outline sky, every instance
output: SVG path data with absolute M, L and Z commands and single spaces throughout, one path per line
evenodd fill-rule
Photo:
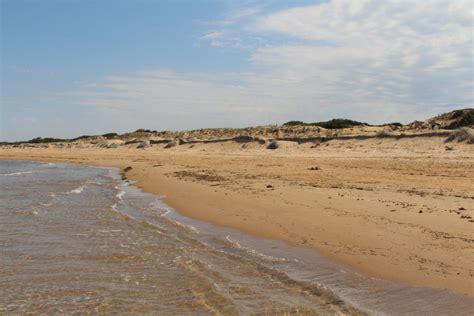
M 347 118 L 371 123 L 398 122 L 404 123 L 473 105 L 473 37 L 474 7 L 469 0 L 434 0 L 412 1 L 367 0 L 291 1 L 133 0 L 1 0 L 1 76 L 0 141 L 26 140 L 36 137 L 71 137 L 112 132 L 122 133 L 142 128 L 157 130 L 182 130 L 210 127 L 240 127 L 281 123 L 292 120 L 319 121 L 334 118 Z

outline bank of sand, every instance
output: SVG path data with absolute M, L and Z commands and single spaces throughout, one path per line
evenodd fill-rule
M 284 240 L 292 244 L 313 248 L 325 255 L 371 275 L 417 285 L 451 289 L 457 292 L 474 296 L 474 189 L 474 146 L 457 143 L 446 149 L 443 137 L 422 137 L 402 139 L 333 140 L 319 145 L 280 142 L 280 148 L 272 151 L 257 142 L 243 144 L 233 141 L 208 144 L 186 144 L 165 150 L 161 144 L 142 149 L 123 147 L 108 149 L 76 148 L 60 149 L 18 148 L 0 149 L 0 159 L 26 159 L 78 163 L 103 166 L 132 167 L 126 174 L 129 179 L 136 180 L 138 186 L 149 192 L 166 196 L 165 201 L 186 216 L 220 225 L 237 228 L 254 235 Z

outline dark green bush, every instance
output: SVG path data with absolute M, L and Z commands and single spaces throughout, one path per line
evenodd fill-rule
M 369 124 L 351 120 L 347 119 L 334 119 L 327 121 L 310 123 L 309 125 L 319 126 L 328 129 L 336 129 L 347 128 L 356 126 L 369 125 Z
M 369 125 L 368 123 L 364 123 L 347 119 L 331 119 L 333 120 L 319 122 L 309 123 L 305 123 L 301 121 L 290 121 L 283 124 L 285 126 L 301 126 L 299 125 L 308 126 L 319 126 L 328 129 L 337 129 L 353 127 L 354 126 Z
M 53 138 L 46 138 L 39 137 L 32 139 L 27 142 L 30 143 L 44 143 L 59 142 L 64 141 L 63 139 Z
M 102 136 L 108 139 L 114 138 L 118 136 L 118 134 L 116 133 L 105 133 L 107 134 L 103 134 Z
M 147 129 L 138 129 L 134 132 L 137 133 L 155 133 L 158 131 L 154 131 Z
M 466 111 L 461 110 L 457 111 L 452 117 L 457 119 L 446 128 L 450 129 L 454 129 L 463 127 L 467 126 L 471 126 L 474 125 L 474 109 L 470 109 Z
M 394 122 L 390 123 L 381 125 L 384 126 L 393 126 L 402 127 L 403 125 L 402 123 L 398 122 Z
M 301 121 L 290 121 L 285 123 L 282 125 L 287 126 L 295 126 L 304 125 L 308 125 L 308 124 Z
M 70 140 L 71 141 L 75 141 L 88 138 L 92 137 L 94 136 L 87 135 L 83 135 L 78 137 L 77 137 Z

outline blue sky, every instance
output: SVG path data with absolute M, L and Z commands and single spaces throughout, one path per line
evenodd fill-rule
M 190 1 L 45 1 L 1 0 L 1 140 L 29 139 L 37 136 L 64 137 L 111 132 L 123 132 L 141 128 L 164 130 L 280 123 L 295 119 L 310 121 L 344 117 L 372 122 L 409 121 L 472 104 L 472 8 L 467 1 L 430 1 L 414 4 L 385 1 Z

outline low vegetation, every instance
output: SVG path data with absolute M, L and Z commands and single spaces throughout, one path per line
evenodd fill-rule
M 392 136 L 390 132 L 386 131 L 381 131 L 377 133 L 376 136 L 376 137 L 381 138 L 389 137 Z
M 447 113 L 441 114 L 437 116 L 427 120 L 428 124 L 437 126 L 444 129 L 456 129 L 464 127 L 469 127 L 474 128 L 474 108 L 464 108 L 466 109 L 455 110 Z
M 385 124 L 381 125 L 377 125 L 380 126 L 384 126 L 399 127 L 403 127 L 403 124 L 399 122 L 394 122 Z
M 157 133 L 157 131 L 156 130 L 142 129 L 138 129 L 133 133 Z
M 78 137 L 77 137 L 70 140 L 71 141 L 75 141 L 85 139 L 87 139 L 95 136 L 87 135 L 83 135 Z
M 167 143 L 166 144 L 164 147 L 165 149 L 174 147 L 180 144 L 179 143 L 177 140 L 172 140 Z
M 455 111 L 454 116 L 453 114 L 454 121 L 446 128 L 450 129 L 453 129 L 468 126 L 473 126 L 474 124 L 474 109 L 466 109 L 468 110 L 463 110 Z
M 272 140 L 267 146 L 266 148 L 268 149 L 275 150 L 273 149 L 277 149 L 279 148 L 279 144 L 278 141 L 274 140 Z
M 260 143 L 265 144 L 267 139 L 281 138 L 334 137 L 341 135 L 353 135 L 359 133 L 363 134 L 378 131 L 377 137 L 386 137 L 393 131 L 405 132 L 410 131 L 447 130 L 452 129 L 456 131 L 449 139 L 449 141 L 462 139 L 472 144 L 472 128 L 474 128 L 474 109 L 468 108 L 448 112 L 426 120 L 413 122 L 405 125 L 398 122 L 393 122 L 385 124 L 375 125 L 353 120 L 338 118 L 326 121 L 308 123 L 296 120 L 289 121 L 281 125 L 271 125 L 241 128 L 214 128 L 183 131 L 159 131 L 140 128 L 133 132 L 121 134 L 115 133 L 107 133 L 100 135 L 84 135 L 70 139 L 64 139 L 48 137 L 38 137 L 28 141 L 6 142 L 0 142 L 1 145 L 18 145 L 27 143 L 38 144 L 63 142 L 67 143 L 81 141 L 81 143 L 89 141 L 95 143 L 105 141 L 107 146 L 115 146 L 122 141 L 124 145 L 143 142 L 148 139 L 155 138 L 164 140 L 169 139 L 201 140 L 247 137 L 252 138 L 261 137 Z M 178 144 L 169 143 L 168 148 Z M 341 132 L 340 129 L 350 129 Z M 369 130 L 363 127 L 371 127 Z
M 295 126 L 310 125 L 310 124 L 302 122 L 303 121 L 291 121 L 284 123 L 283 126 Z
M 100 135 L 107 139 L 112 139 L 118 137 L 118 134 L 116 133 L 108 133 L 106 134 Z
M 327 129 L 337 129 L 348 128 L 356 126 L 370 126 L 370 124 L 356 121 L 347 119 L 342 119 L 338 118 L 340 119 L 334 119 L 327 121 L 315 122 L 311 123 L 307 123 L 300 121 L 290 121 L 283 124 L 285 126 L 318 126 Z
M 468 127 L 463 127 L 454 131 L 446 140 L 446 142 L 458 141 L 459 142 L 465 142 L 469 144 L 474 144 L 474 130 Z
M 62 142 L 67 140 L 56 138 L 46 138 L 38 137 L 33 139 L 32 139 L 27 142 L 30 143 L 36 144 L 40 143 L 45 143 Z

